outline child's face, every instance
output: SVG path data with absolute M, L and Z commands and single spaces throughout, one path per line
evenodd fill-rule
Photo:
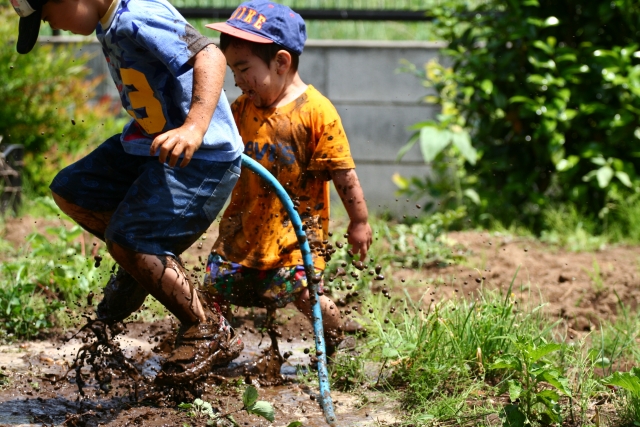
M 272 60 L 269 66 L 260 58 L 253 54 L 249 46 L 242 44 L 231 44 L 224 52 L 225 57 L 234 75 L 236 85 L 246 94 L 256 107 L 263 108 L 269 107 L 277 100 L 284 89 L 285 80 L 283 76 L 278 73 L 276 59 Z
M 92 34 L 98 24 L 100 17 L 96 3 L 90 0 L 61 0 L 59 1 L 49 1 L 43 6 L 42 13 L 42 20 L 48 22 L 52 29 L 69 31 L 75 34 L 86 35 Z

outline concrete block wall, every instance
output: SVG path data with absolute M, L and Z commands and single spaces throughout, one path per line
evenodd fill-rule
M 415 202 L 397 201 L 396 188 L 391 179 L 394 172 L 406 176 L 424 176 L 428 170 L 417 147 L 408 152 L 400 163 L 396 162 L 397 151 L 407 142 L 411 134 L 407 127 L 417 122 L 433 118 L 438 111 L 433 107 L 424 104 L 420 101 L 428 93 L 418 78 L 407 73 L 398 72 L 403 60 L 422 66 L 431 59 L 438 57 L 439 51 L 444 45 L 438 42 L 409 42 L 309 40 L 300 61 L 300 73 L 303 81 L 313 85 L 333 102 L 341 116 L 357 167 L 357 171 L 371 210 L 411 214 L 416 213 Z M 106 64 L 95 41 L 82 45 L 83 52 L 96 53 L 90 63 L 94 76 L 107 73 Z M 228 71 L 224 86 L 228 99 L 232 102 L 240 93 L 233 83 L 233 75 Z M 117 93 L 110 79 L 107 75 L 97 94 L 117 97 Z M 44 42 L 68 43 L 79 39 L 71 37 L 43 39 Z

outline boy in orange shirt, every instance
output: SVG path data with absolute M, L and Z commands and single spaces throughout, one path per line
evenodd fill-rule
M 333 180 L 349 216 L 348 241 L 361 259 L 365 258 L 372 239 L 365 199 L 355 171 L 347 139 L 339 116 L 332 103 L 312 86 L 304 83 L 298 73 L 298 63 L 307 37 L 304 20 L 288 7 L 268 1 L 259 0 L 242 3 L 226 23 L 211 24 L 206 26 L 221 32 L 220 46 L 243 94 L 232 104 L 232 112 L 245 146 L 244 153 L 260 163 L 276 177 L 294 201 L 300 202 L 298 208 L 311 246 L 316 270 L 325 270 L 325 258 L 316 252 L 323 247 L 329 231 L 329 180 Z M 225 211 L 219 228 L 220 233 L 208 261 L 205 287 L 219 302 L 241 306 L 282 307 L 291 302 L 311 320 L 311 309 L 307 280 L 297 239 L 283 206 L 273 190 L 256 174 L 243 172 L 234 190 L 229 207 Z M 328 296 L 320 296 L 328 357 L 343 338 L 339 312 Z

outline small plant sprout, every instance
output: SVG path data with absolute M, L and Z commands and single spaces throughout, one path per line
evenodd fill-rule
M 191 403 L 181 403 L 178 408 L 187 411 L 187 416 L 207 420 L 207 426 L 213 426 L 218 427 L 227 426 L 229 422 L 236 426 L 240 425 L 235 420 L 232 415 L 233 414 L 244 410 L 248 413 L 260 416 L 271 422 L 275 421 L 275 415 L 273 407 L 270 402 L 262 401 L 258 401 L 258 393 L 256 388 L 252 386 L 248 386 L 245 390 L 242 397 L 242 407 L 223 414 L 214 412 L 212 405 L 210 403 L 198 398 Z
M 266 419 L 272 423 L 275 419 L 274 410 L 270 402 L 264 401 L 257 401 L 258 393 L 256 387 L 249 385 L 243 395 L 243 401 L 244 407 L 242 408 L 249 413 L 264 417 Z
M 490 367 L 491 370 L 505 370 L 506 380 L 502 382 L 501 393 L 507 392 L 512 403 L 505 406 L 500 414 L 504 426 L 517 426 L 530 425 L 538 420 L 544 425 L 562 423 L 562 416 L 559 402 L 561 395 L 572 396 L 568 380 L 562 375 L 559 369 L 545 357 L 561 349 L 561 344 L 541 342 L 538 346 L 528 340 L 511 336 L 515 351 L 497 359 Z
M 179 409 L 187 410 L 187 416 L 201 419 L 204 418 L 210 419 L 214 419 L 216 416 L 213 411 L 213 407 L 210 403 L 198 398 L 191 403 L 182 403 L 178 405 Z
M 602 295 L 606 288 L 603 280 L 600 267 L 598 263 L 594 257 L 593 262 L 593 271 L 583 270 L 587 273 L 591 280 L 593 285 L 593 289 L 597 296 Z
M 624 404 L 623 415 L 631 424 L 636 426 L 640 424 L 640 368 L 633 367 L 630 372 L 616 372 L 603 380 L 604 384 L 606 385 L 619 387 L 624 390 L 626 401 Z

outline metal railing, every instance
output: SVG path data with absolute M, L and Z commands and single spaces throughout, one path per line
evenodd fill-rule
M 427 11 L 420 10 L 380 9 L 326 9 L 296 8 L 296 12 L 300 14 L 304 20 L 332 20 L 343 21 L 347 20 L 356 21 L 401 21 L 405 22 L 426 21 L 430 21 L 434 18 L 429 15 Z M 178 11 L 187 19 L 228 19 L 236 8 L 220 7 L 207 7 L 199 6 L 197 7 L 177 7 Z

